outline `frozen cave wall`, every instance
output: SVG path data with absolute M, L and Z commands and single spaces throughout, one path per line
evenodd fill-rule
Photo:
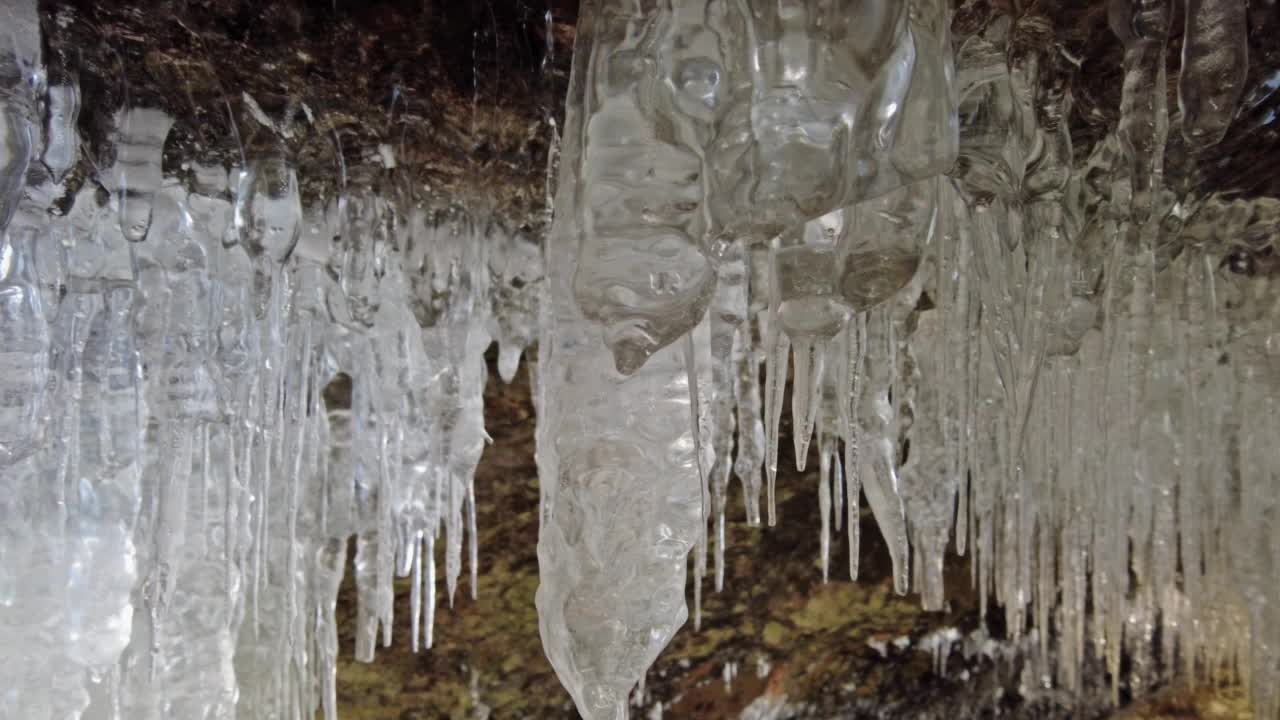
M 500 244 L 539 238 L 548 230 L 549 152 L 565 127 L 564 102 L 578 19 L 577 3 L 259 3 L 195 0 L 158 3 L 41 2 L 42 54 L 49 89 L 46 117 L 70 119 L 64 130 L 82 139 L 77 152 L 43 155 L 43 167 L 63 174 L 45 210 L 67 214 L 80 196 L 117 197 L 127 238 L 131 193 L 165 195 L 161 177 L 223 197 L 238 177 L 201 177 L 204 168 L 255 166 L 266 205 L 245 207 L 246 236 L 271 255 L 271 239 L 250 229 L 276 199 L 308 211 L 340 195 L 350 196 L 346 223 L 375 225 L 393 214 L 377 198 L 411 198 L 433 212 L 423 227 L 462 227 L 438 264 L 468 267 L 468 241 Z M 1164 694 L 1171 667 L 1134 668 L 1116 655 L 1121 680 L 1113 687 L 1100 658 L 1083 663 L 1078 698 L 1039 688 L 1033 638 L 1006 643 L 1003 613 L 987 609 L 971 587 L 969 560 L 947 549 L 945 611 L 924 614 L 919 596 L 897 597 L 890 551 L 869 508 L 860 513 L 859 581 L 822 584 L 816 491 L 831 462 L 817 438 L 803 473 L 795 471 L 790 411 L 778 422 L 777 527 L 764 530 L 743 526 L 736 492 L 730 508 L 724 591 L 701 590 L 701 630 L 682 629 L 649 673 L 636 715 L 662 705 L 666 717 L 977 717 L 997 711 L 1023 717 L 1106 715 L 1115 689 L 1124 703 L 1156 696 L 1156 705 L 1131 709 L 1136 716 L 1231 716 L 1245 706 L 1236 690 L 1217 698 Z M 421 607 L 422 556 L 391 559 L 386 537 L 322 543 L 316 558 L 250 557 L 230 575 L 247 578 L 255 562 L 288 574 L 292 563 L 315 563 L 317 580 L 336 590 L 336 687 L 318 689 L 319 702 L 347 717 L 571 717 L 574 711 L 542 654 L 533 607 L 539 498 L 533 456 L 533 401 L 524 367 L 511 385 L 512 350 L 486 355 L 486 373 L 475 374 L 479 349 L 465 332 L 455 272 L 411 288 L 418 325 L 443 328 L 438 351 L 471 361 L 469 378 L 459 378 L 474 406 L 482 396 L 488 445 L 455 454 L 476 465 L 473 492 L 462 486 L 439 521 L 468 524 L 464 504 L 471 501 L 481 561 L 471 584 L 461 546 L 440 551 L 441 574 L 459 578 L 454 608 L 431 611 Z M 1243 112 L 1220 143 L 1203 153 L 1176 131 L 1168 134 L 1163 183 L 1203 202 L 1184 213 L 1186 245 L 1210 248 L 1218 276 L 1265 289 L 1276 274 L 1274 197 L 1280 196 L 1280 167 L 1275 116 L 1280 50 L 1274 2 L 1251 3 Z M 1008 58 L 1037 54 L 1037 83 L 1065 102 L 1061 122 L 1078 169 L 1116 163 L 1107 139 L 1120 122 L 1126 54 L 1142 43 L 1117 39 L 1106 3 L 1009 3 L 964 2 L 950 22 L 954 38 L 1000 35 Z M 305 401 L 343 416 L 393 394 L 339 378 Z M 352 314 L 383 315 L 358 259 L 363 249 L 337 253 Z M 1145 66 L 1176 97 L 1183 5 L 1175 2 L 1164 71 Z M 525 280 L 512 268 L 495 267 L 491 290 L 516 306 Z M 106 322 L 138 299 L 118 290 L 83 311 Z M 235 651 L 270 667 L 283 627 Z M 216 452 L 232 439 L 176 431 L 163 442 Z M 153 580 L 161 601 L 140 600 L 137 608 L 187 602 L 161 573 Z M 319 463 L 315 438 L 280 439 L 278 449 Z M 394 617 L 396 643 L 367 665 L 380 624 Z M 140 674 L 161 640 L 135 637 L 128 652 Z M 200 570 L 175 582 L 228 583 L 227 568 L 187 564 Z M 371 359 L 344 359 L 344 369 L 369 368 L 388 384 L 398 379 Z M 292 680 L 244 678 L 241 686 L 271 693 Z M 828 565 L 842 570 L 850 559 L 844 543 L 834 543 Z M 327 262 L 322 251 L 303 237 L 298 256 Z M 297 528 L 263 526 L 245 531 L 283 537 Z M 214 667 L 206 682 L 224 687 L 230 667 Z M 211 652 L 231 656 L 225 638 L 210 633 Z M 57 662 L 104 667 L 104 658 L 74 657 Z M 393 597 L 381 589 L 403 569 L 416 581 L 397 580 Z M 376 408 L 363 418 L 387 441 Z M 150 168 L 155 185 L 133 173 L 130 163 Z M 233 612 L 276 612 L 270 601 Z M 110 617 L 81 621 L 111 631 Z M 474 426 L 448 439 L 477 440 Z M 341 420 L 325 429 L 341 445 Z M 266 694 L 257 713 L 277 713 Z M 519 264 L 519 252 L 489 254 Z M 165 502 L 155 520 L 167 534 Z M 183 550 L 160 543 L 146 554 Z M 271 502 L 295 502 L 278 489 Z M 790 390 L 774 402 L 790 409 Z M 341 587 L 335 571 L 350 563 Z M 245 278 L 263 272 L 246 262 Z M 277 601 L 298 602 L 282 588 Z M 281 342 L 308 343 L 292 333 Z

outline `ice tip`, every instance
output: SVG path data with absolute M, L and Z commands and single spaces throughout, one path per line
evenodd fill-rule
M 631 376 L 641 368 L 653 353 L 647 343 L 631 338 L 624 338 L 614 343 L 611 349 L 613 355 L 615 368 L 619 374 L 626 376 Z

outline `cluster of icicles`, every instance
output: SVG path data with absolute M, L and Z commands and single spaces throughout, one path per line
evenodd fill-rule
M 1261 718 L 1280 715 L 1280 506 L 1276 411 L 1280 409 L 1280 295 L 1268 262 L 1277 234 L 1274 202 L 1231 204 L 1166 188 L 1162 173 L 1165 139 L 1173 126 L 1195 152 L 1212 151 L 1242 107 L 1240 124 L 1267 123 L 1273 80 L 1247 90 L 1246 4 L 1229 0 L 1188 2 L 1177 114 L 1165 107 L 1165 52 L 1171 3 L 1117 0 L 1109 6 L 1112 29 L 1126 48 L 1120 126 L 1077 168 L 1067 119 L 1071 98 L 1040 76 L 1056 49 L 1010 39 L 1045 18 L 995 16 L 972 36 L 951 38 L 947 2 L 625 3 L 584 2 L 547 260 L 549 292 L 541 338 L 539 460 L 543 497 L 538 604 L 546 652 L 585 718 L 621 718 L 628 692 L 686 618 L 685 567 L 692 552 L 695 624 L 712 550 L 715 589 L 722 589 L 730 478 L 739 479 L 748 523 L 776 522 L 779 429 L 789 376 L 796 466 L 804 471 L 815 437 L 822 574 L 828 576 L 834 534 L 848 533 L 849 577 L 858 578 L 859 504 L 864 496 L 890 550 L 896 591 L 920 593 L 925 609 L 943 609 L 945 555 L 968 555 L 984 615 L 994 600 L 1014 641 L 1036 633 L 1035 685 L 1079 691 L 1088 660 L 1104 663 L 1114 696 L 1177 670 L 1200 680 L 1244 676 Z
M 288 718 L 335 717 L 336 595 L 347 565 L 348 539 L 356 537 L 357 658 L 372 661 L 377 641 L 391 642 L 394 577 L 412 576 L 412 645 L 430 647 L 437 596 L 437 539 L 450 603 L 468 554 L 474 594 L 477 552 L 473 476 L 487 438 L 483 426 L 484 353 L 494 339 L 500 344 L 502 374 L 509 380 L 535 332 L 541 257 L 537 243 L 449 208 L 432 209 L 355 188 L 315 207 L 303 206 L 295 170 L 282 156 L 251 156 L 242 168 L 190 165 L 177 178 L 163 174 L 160 157 L 173 120 L 154 108 L 123 108 L 116 115 L 114 164 L 98 168 L 60 212 L 50 209 L 78 155 L 76 86 L 42 86 L 36 44 L 10 68 L 23 82 L 5 88 L 0 207 L 5 227 L 0 253 L 0 699 L 0 719 Z M 324 397 L 328 388 L 349 387 L 350 401 Z
M 1261 717 L 1280 715 L 1280 477 L 1280 291 L 1255 259 L 1280 229 L 1280 205 L 1178 197 L 1163 185 L 1160 156 L 1171 126 L 1202 150 L 1219 140 L 1240 106 L 1259 106 L 1271 87 L 1245 88 L 1244 3 L 1189 0 L 1178 114 L 1164 107 L 1167 2 L 1113 2 L 1112 25 L 1126 47 L 1123 120 L 1082 166 L 1075 168 L 1060 88 L 1040 86 L 1036 52 L 1009 53 L 1007 17 L 971 37 L 951 38 L 943 0 L 733 5 L 705 0 L 665 4 L 584 1 L 551 234 L 545 246 L 454 210 L 426 208 L 395 190 L 351 189 L 306 207 L 286 153 L 251 153 L 238 168 L 192 164 L 167 177 L 160 162 L 172 118 L 152 108 L 118 110 L 113 164 L 93 168 L 70 202 L 55 204 L 78 157 L 76 86 L 44 81 L 34 3 L 6 1 L 13 51 L 0 64 L 0 588 L 0 718 L 335 718 L 336 599 L 350 537 L 356 537 L 357 658 L 390 640 L 393 577 L 412 576 L 412 646 L 431 646 L 438 538 L 451 600 L 467 553 L 476 587 L 475 471 L 483 446 L 484 350 L 496 339 L 503 378 L 512 377 L 523 348 L 539 340 L 540 623 L 547 654 L 585 718 L 623 718 L 631 689 L 686 619 L 685 574 L 692 553 L 696 618 L 705 574 L 722 589 L 731 476 L 739 478 L 747 522 L 776 521 L 779 426 L 790 375 L 796 464 L 803 470 L 815 437 L 823 578 L 837 532 L 848 535 L 849 576 L 857 579 L 860 498 L 865 497 L 892 555 L 895 587 L 940 610 L 944 556 L 968 553 L 984 611 L 994 599 L 1015 638 L 1036 630 L 1043 683 L 1077 690 L 1087 658 L 1104 659 L 1114 688 L 1177 668 L 1202 679 L 1244 673 Z M 325 388 L 350 378 L 350 403 L 326 403 Z

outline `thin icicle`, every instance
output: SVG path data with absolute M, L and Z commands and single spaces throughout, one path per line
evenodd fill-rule
M 434 637 L 434 623 L 436 607 L 436 572 L 435 549 L 435 529 L 429 529 L 424 535 L 425 546 L 423 551 L 426 556 L 426 570 L 423 589 L 425 608 L 425 619 L 423 625 L 423 646 L 429 650 L 433 647 Z
M 823 584 L 827 583 L 829 576 L 829 568 L 831 537 L 831 519 L 832 505 L 831 482 L 833 470 L 839 471 L 833 467 L 832 450 L 825 441 L 820 453 L 820 468 L 817 474 L 820 521 L 820 564 Z
M 422 560 L 422 542 L 421 532 L 410 541 L 410 553 L 412 557 L 412 569 L 410 577 L 410 636 L 411 651 L 416 655 L 419 651 L 420 640 L 422 636 L 421 622 L 423 585 Z
M 805 470 L 809 448 L 821 402 L 822 387 L 827 340 L 818 338 L 802 336 L 793 339 L 795 365 L 792 397 L 793 435 L 796 467 L 801 473 Z
M 766 428 L 766 457 L 765 466 L 767 477 L 767 510 L 768 524 L 771 528 L 777 524 L 776 499 L 776 482 L 778 466 L 778 455 L 779 435 L 791 343 L 789 337 L 777 329 L 776 324 L 771 322 L 769 330 L 770 340 L 767 352 L 765 404 Z
M 765 436 L 763 424 L 759 380 L 759 363 L 751 341 L 752 334 L 751 323 L 740 326 L 734 342 L 734 360 L 736 368 L 736 393 L 738 400 L 736 416 L 738 433 L 736 446 L 737 452 L 734 463 L 734 472 L 742 485 L 746 519 L 749 526 L 757 526 L 761 523 L 759 506 L 765 450 Z
M 856 581 L 858 577 L 860 552 L 860 496 L 862 491 L 860 468 L 860 438 L 861 432 L 859 420 L 863 377 L 863 366 L 866 354 L 866 313 L 850 317 L 845 330 L 847 362 L 841 386 L 847 393 L 847 399 L 841 406 L 842 435 L 845 447 L 845 480 L 849 561 L 850 580 Z
M 479 560 L 476 509 L 475 487 L 474 478 L 472 477 L 467 479 L 466 494 L 466 530 L 468 537 L 468 561 L 470 573 L 470 596 L 473 601 L 478 599 L 478 579 L 479 573 L 478 566 Z
M 691 426 L 694 445 L 695 458 L 701 491 L 701 521 L 694 561 L 695 567 L 695 595 L 694 622 L 695 630 L 701 627 L 701 598 L 703 581 L 707 570 L 707 525 L 710 507 L 710 494 L 707 475 L 704 465 L 697 369 L 693 335 L 693 330 L 685 336 L 683 348 L 684 361 L 690 399 Z

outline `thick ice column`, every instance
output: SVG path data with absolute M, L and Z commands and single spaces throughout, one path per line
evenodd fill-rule
M 546 249 L 549 287 L 540 343 L 538 457 L 543 500 L 539 543 L 540 585 L 536 596 L 545 653 L 586 718 L 624 718 L 631 689 L 688 616 L 684 597 L 687 554 L 698 540 L 704 508 L 691 419 L 690 380 L 677 339 L 696 325 L 710 298 L 711 269 L 696 243 L 701 186 L 689 180 L 701 169 L 697 155 L 657 136 L 651 108 L 641 103 L 646 60 L 639 39 L 664 32 L 671 17 L 652 4 L 584 3 L 570 94 L 555 223 Z
M 41 73 L 41 37 L 36 0 L 5 0 L 0 6 L 0 74 L 0 233 L 7 226 L 20 201 L 27 178 L 27 169 L 39 150 L 36 109 L 36 94 Z
M 538 456 L 545 500 L 539 548 L 541 582 L 537 597 L 544 648 L 586 718 L 621 718 L 631 689 L 688 616 L 684 598 L 686 555 L 697 541 L 702 513 L 700 488 L 689 421 L 689 389 L 681 353 L 668 347 L 628 379 L 620 381 L 612 369 L 609 352 L 592 337 L 587 325 L 573 344 L 560 344 L 554 351 L 562 355 L 539 364 L 547 392 L 539 434 L 543 444 Z M 559 321 L 556 328 L 563 339 L 565 326 Z
M 660 9 L 660 4 L 647 2 L 632 9 L 612 1 L 600 4 L 601 25 L 596 47 L 588 49 L 594 67 L 586 91 L 581 204 L 581 265 L 574 279 L 574 294 L 585 317 L 601 323 L 620 372 L 632 373 L 654 352 L 675 342 L 700 322 L 715 288 L 715 272 L 702 244 L 707 228 L 701 205 L 706 187 L 702 149 L 718 99 L 724 69 L 718 62 L 716 46 L 685 48 L 679 40 L 683 31 L 695 36 L 713 10 L 699 1 L 675 10 Z M 652 34 L 659 43 L 655 49 L 638 33 Z
M 1248 4 L 1237 0 L 1185 0 L 1185 31 L 1182 53 L 1182 65 L 1178 88 L 1178 104 L 1182 114 L 1182 133 L 1187 140 L 1199 149 L 1210 147 L 1222 139 L 1236 112 L 1248 73 Z

